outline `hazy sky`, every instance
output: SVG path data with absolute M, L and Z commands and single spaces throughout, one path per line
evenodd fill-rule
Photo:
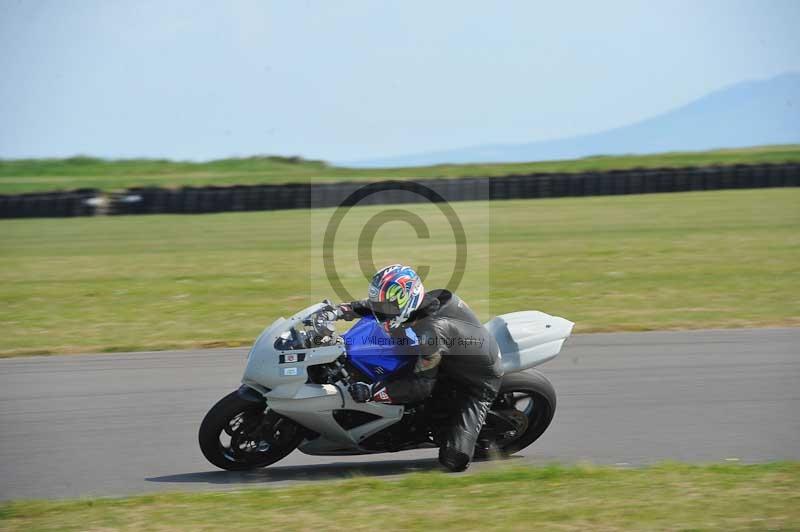
M 536 141 L 602 130 L 661 113 L 726 85 L 800 69 L 800 1 L 537 2 L 219 1 L 36 1 L 0 0 L 0 157 L 95 155 L 109 157 L 139 156 L 202 159 L 258 154 L 283 154 L 346 161 L 488 143 Z

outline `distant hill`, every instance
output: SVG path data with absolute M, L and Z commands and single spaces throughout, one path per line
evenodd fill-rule
M 346 164 L 352 167 L 395 167 L 446 164 L 516 162 L 567 159 L 603 154 L 639 154 L 675 151 L 690 151 L 800 142 L 800 73 L 789 73 L 767 80 L 743 82 L 712 93 L 689 104 L 658 116 L 630 125 L 598 133 L 548 141 L 516 144 L 483 145 L 445 151 L 422 153 Z

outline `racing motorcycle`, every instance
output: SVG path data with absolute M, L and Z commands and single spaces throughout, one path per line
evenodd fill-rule
M 262 332 L 249 352 L 241 387 L 218 401 L 206 415 L 199 429 L 199 444 L 204 455 L 211 463 L 225 470 L 247 470 L 271 465 L 297 449 L 309 455 L 355 455 L 439 447 L 441 427 L 446 427 L 451 414 L 448 405 L 457 403 L 458 386 L 440 377 L 430 398 L 419 404 L 397 405 L 375 402 L 357 403 L 346 390 L 351 382 L 378 382 L 412 369 L 420 342 L 409 327 L 402 338 L 390 337 L 373 317 L 362 318 L 343 334 L 335 332 L 336 308 L 327 300 L 304 309 L 288 319 L 280 318 Z M 512 454 L 530 445 L 544 433 L 553 418 L 556 405 L 556 392 L 547 378 L 537 370 L 525 371 L 555 358 L 572 331 L 573 322 L 537 311 L 524 311 L 497 316 L 486 324 L 500 347 L 504 372 L 501 388 L 481 431 L 475 449 L 476 458 Z

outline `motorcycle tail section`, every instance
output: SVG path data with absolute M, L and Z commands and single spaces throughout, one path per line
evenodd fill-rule
M 485 325 L 495 338 L 500 348 L 504 373 L 515 373 L 542 364 L 556 357 L 560 351 L 565 340 L 571 334 L 574 323 L 568 320 L 536 311 L 521 311 L 497 316 Z

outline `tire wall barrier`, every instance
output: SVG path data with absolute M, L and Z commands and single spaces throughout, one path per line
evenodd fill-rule
M 451 179 L 423 179 L 415 182 L 434 191 L 447 201 L 469 201 L 658 193 L 746 188 L 791 187 L 800 186 L 800 163 L 619 170 L 603 172 L 530 174 L 493 177 L 470 177 Z M 120 215 L 169 213 L 180 214 L 297 209 L 338 206 L 349 196 L 365 186 L 368 182 L 339 182 L 331 183 L 212 187 L 157 188 L 134 188 L 102 198 L 93 190 L 9 196 L 0 196 L 0 218 L 76 216 L 98 215 L 97 205 L 104 214 Z M 359 204 L 394 204 L 427 201 L 414 192 L 403 190 L 386 190 L 365 197 Z
M 37 193 L 13 195 L 0 195 L 0 218 L 60 217 L 93 216 L 99 205 L 99 191 L 91 189 L 78 189 L 80 190 L 45 193 Z
M 466 201 L 656 193 L 726 189 L 800 186 L 800 164 L 746 165 L 688 168 L 637 169 L 573 174 L 564 173 L 516 175 L 496 177 L 470 177 L 451 179 L 426 179 L 414 181 L 434 191 L 448 201 Z M 350 195 L 365 186 L 367 182 L 329 183 L 168 189 L 160 188 L 136 188 L 116 195 L 111 199 L 110 214 L 198 213 L 331 207 L 339 206 Z M 359 204 L 364 205 L 410 203 L 424 201 L 418 194 L 402 190 L 388 190 L 365 197 Z

